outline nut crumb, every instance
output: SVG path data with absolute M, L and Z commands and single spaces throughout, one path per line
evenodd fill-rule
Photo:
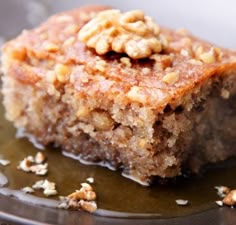
M 121 57 L 120 60 L 121 63 L 126 66 L 130 68 L 132 65 L 130 59 L 131 58 L 125 57 Z
M 164 76 L 162 80 L 166 83 L 171 85 L 172 84 L 173 84 L 177 82 L 179 78 L 179 74 L 176 72 L 172 72 L 168 73 Z
M 143 67 L 145 68 L 142 68 L 142 73 L 145 75 L 149 74 L 151 71 L 151 69 L 147 67 Z
M 72 37 L 69 38 L 64 41 L 63 46 L 65 47 L 72 46 L 76 40 L 76 38 L 72 36 Z
M 53 189 L 46 189 L 48 188 L 44 189 L 43 194 L 48 197 L 49 196 L 57 195 L 58 194 L 57 190 Z
M 96 211 L 97 210 L 97 206 L 96 202 L 89 202 L 82 200 L 80 200 L 79 205 L 80 203 L 81 207 L 83 210 L 91 213 Z
M 25 158 L 22 160 L 17 168 L 25 172 L 29 172 L 32 170 L 30 168 L 32 165 L 34 163 L 27 158 L 29 157 Z
M 220 200 L 216 201 L 215 201 L 218 206 L 223 206 L 223 202 Z
M 224 197 L 223 202 L 224 204 L 230 206 L 236 206 L 236 190 L 232 190 Z
M 46 175 L 48 171 L 47 168 L 48 168 L 48 164 L 46 163 L 42 164 L 40 164 L 34 165 L 30 167 L 31 172 L 35 173 L 37 175 Z
M 182 49 L 180 53 L 181 55 L 185 57 L 189 57 L 189 51 L 185 50 L 187 49 Z
M 146 100 L 146 96 L 142 93 L 142 89 L 141 88 L 137 86 L 135 86 L 131 87 L 131 88 L 127 94 L 127 97 L 133 101 L 138 101 L 136 102 L 144 103 Z
M 46 41 L 43 43 L 43 47 L 46 51 L 51 52 L 55 52 L 59 50 L 59 46 L 54 43 L 53 43 Z
M 99 13 L 80 30 L 78 36 L 80 41 L 85 42 L 86 45 L 91 48 L 94 48 L 99 55 L 105 54 L 111 51 L 114 51 L 120 53 L 125 53 L 131 58 L 137 59 L 149 57 L 153 53 L 158 53 L 162 51 L 162 43 L 159 37 L 160 29 L 158 25 L 149 17 L 144 15 L 142 11 L 138 10 L 122 13 L 118 10 L 106 10 Z
M 30 187 L 27 186 L 27 187 L 22 188 L 21 190 L 25 193 L 33 193 L 34 191 L 34 189 Z
M 225 99 L 229 99 L 230 95 L 230 92 L 226 89 L 223 88 L 221 91 L 221 97 Z
M 93 191 L 93 189 L 91 185 L 87 183 L 81 183 L 82 189 L 86 191 Z
M 92 184 L 93 182 L 94 184 L 94 178 L 93 177 L 89 177 L 85 180 Z
M 112 128 L 114 124 L 114 120 L 113 120 L 108 112 L 104 111 L 98 112 L 100 111 L 93 111 L 91 115 L 91 122 L 96 129 L 99 130 L 104 131 L 112 129 Z
M 95 201 L 96 199 L 96 194 L 93 190 L 92 186 L 90 184 L 86 183 L 81 183 L 81 188 L 70 194 L 66 197 L 62 196 L 59 197 L 60 201 L 60 203 L 58 206 L 58 208 L 66 209 L 81 210 L 81 209 L 88 212 L 92 213 L 92 212 L 96 211 L 97 207 L 97 205 Z M 92 177 L 88 178 L 86 179 L 92 179 L 90 178 Z
M 189 201 L 188 203 L 188 200 L 178 199 L 176 200 L 176 204 L 180 206 L 184 206 L 188 205 Z
M 188 62 L 193 65 L 196 65 L 201 66 L 203 63 L 201 61 L 194 59 L 190 59 Z
M 56 184 L 53 182 L 51 182 L 46 179 L 47 180 L 40 180 L 35 183 L 32 187 L 34 189 L 41 189 L 45 190 L 43 191 L 44 195 L 48 197 L 48 196 L 57 195 Z
M 230 189 L 228 187 L 224 186 L 216 186 L 214 187 L 217 191 L 217 195 L 222 198 L 224 198 L 230 191 Z
M 217 48 L 212 47 L 208 52 L 203 52 L 199 54 L 198 53 L 198 58 L 205 63 L 210 64 L 208 63 L 213 63 L 217 61 L 220 61 L 222 57 L 222 55 L 221 51 Z
M 0 163 L 2 166 L 6 166 L 10 164 L 10 161 L 5 159 L 0 159 Z
M 107 64 L 105 60 L 97 60 L 95 64 L 95 68 L 99 71 L 101 72 L 105 72 Z
M 213 54 L 209 52 L 204 52 L 206 53 L 203 53 L 199 56 L 200 60 L 201 60 L 206 63 L 214 63 L 215 62 L 215 58 Z
M 46 163 L 42 163 L 46 161 L 46 157 L 42 152 L 38 152 L 35 157 L 31 156 L 29 156 L 25 158 L 21 161 L 20 162 L 17 168 L 25 172 L 31 172 L 36 174 L 37 175 L 42 176 L 47 174 L 48 170 L 48 164 Z
M 35 162 L 38 164 L 44 163 L 46 159 L 46 156 L 41 152 L 37 152 L 35 158 Z
M 55 69 L 56 77 L 59 82 L 63 83 L 67 81 L 68 79 L 68 77 L 70 73 L 71 72 L 69 67 L 63 64 L 56 64 Z

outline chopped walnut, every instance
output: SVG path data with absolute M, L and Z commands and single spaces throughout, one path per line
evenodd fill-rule
M 88 107 L 84 106 L 80 106 L 76 113 L 76 116 L 79 118 L 88 116 L 90 111 Z
M 210 52 L 205 52 L 201 54 L 200 53 L 199 59 L 200 57 L 200 60 L 206 63 L 213 63 L 217 60 L 215 60 L 215 56 Z
M 142 89 L 141 88 L 137 86 L 135 86 L 131 87 L 131 88 L 127 94 L 127 97 L 133 101 L 140 102 L 140 103 L 144 103 L 146 101 L 146 97 L 145 94 L 142 93 Z
M 182 49 L 180 52 L 181 55 L 185 57 L 189 57 L 190 55 L 189 51 L 185 49 Z
M 177 205 L 182 206 L 186 206 L 188 204 L 188 200 L 178 199 L 177 198 L 176 203 Z
M 99 71 L 101 72 L 105 72 L 107 64 L 105 60 L 97 60 L 95 64 L 95 68 Z
M 58 206 L 59 208 L 68 209 L 80 210 L 81 209 L 88 212 L 92 212 L 96 211 L 97 207 L 97 205 L 95 201 L 96 199 L 96 194 L 93 190 L 92 186 L 90 184 L 86 183 L 82 183 L 81 186 L 80 190 L 77 190 L 66 197 L 61 196 L 60 199 L 60 203 Z
M 151 73 L 151 69 L 147 67 L 143 67 L 145 68 L 141 68 L 143 69 L 141 70 L 144 75 L 150 74 Z
M 173 62 L 173 56 L 171 55 L 166 55 L 154 54 L 149 58 L 155 61 L 154 65 L 154 69 L 160 71 L 162 71 L 169 67 L 171 67 Z
M 47 174 L 48 170 L 48 164 L 42 162 L 45 162 L 46 158 L 46 157 L 42 152 L 38 152 L 35 157 L 29 156 L 23 159 L 19 164 L 17 168 L 25 172 L 32 172 L 36 174 L 37 175 L 42 176 Z
M 230 93 L 227 89 L 223 88 L 221 91 L 221 97 L 225 99 L 229 99 L 230 95 Z
M 69 38 L 64 41 L 63 46 L 66 47 L 72 46 L 76 40 L 77 39 L 73 36 Z
M 194 59 L 190 59 L 188 62 L 193 65 L 201 66 L 203 63 L 201 61 Z
M 171 72 L 169 73 L 168 73 L 164 76 L 162 80 L 166 83 L 169 84 L 173 84 L 178 81 L 179 77 L 179 74 L 176 72 Z
M 218 206 L 223 206 L 223 202 L 219 200 L 217 201 L 215 201 Z
M 0 163 L 2 166 L 6 166 L 10 164 L 10 161 L 5 159 L 0 159 Z
M 21 189 L 24 193 L 33 193 L 34 191 L 34 189 L 30 187 L 25 187 Z
M 53 182 L 51 182 L 47 180 L 41 180 L 37 181 L 33 186 L 32 185 L 33 189 L 43 189 L 43 191 L 44 195 L 48 197 L 48 196 L 57 195 L 56 184 Z
M 224 204 L 230 206 L 236 206 L 236 190 L 232 190 L 224 197 L 223 202 Z
M 218 196 L 222 198 L 224 198 L 230 191 L 231 190 L 227 187 L 225 186 L 215 186 L 215 188 L 217 191 Z
M 202 46 L 201 46 L 197 48 L 195 53 L 198 59 L 199 59 L 203 62 L 209 64 L 209 63 L 213 63 L 221 60 L 222 56 L 222 55 L 221 51 L 217 48 L 212 48 L 208 51 L 207 52 L 203 52 L 203 50 Z
M 36 156 L 35 157 L 35 162 L 38 164 L 44 163 L 45 159 L 46 161 L 46 156 L 41 152 L 37 152 Z
M 91 212 L 91 213 L 96 211 L 97 210 L 97 206 L 96 202 L 89 202 L 82 200 L 78 203 L 80 203 L 81 207 L 84 211 Z
M 94 183 L 94 178 L 92 177 L 88 177 L 86 180 L 90 183 Z
M 30 167 L 31 167 L 33 163 L 31 160 L 30 161 L 28 157 L 27 157 L 22 160 L 17 168 L 20 169 L 25 172 L 30 172 L 31 171 Z
M 94 48 L 99 55 L 105 54 L 111 51 L 114 51 L 120 53 L 125 53 L 131 58 L 137 59 L 149 57 L 153 53 L 158 53 L 162 51 L 162 39 L 165 39 L 159 37 L 160 29 L 158 25 L 149 17 L 145 16 L 143 12 L 139 10 L 122 13 L 118 10 L 105 10 L 105 11 L 98 13 L 96 17 L 86 24 L 79 32 L 78 39 L 83 42 L 89 47 Z
M 130 62 L 130 58 L 126 57 L 121 57 L 120 60 L 121 63 L 127 67 L 131 67 L 132 65 L 131 60 Z
M 94 111 L 92 112 L 91 121 L 92 123 L 96 129 L 102 131 L 109 130 L 113 127 L 114 123 L 114 121 L 111 117 L 109 113 L 104 111 Z
M 30 171 L 36 174 L 37 175 L 46 175 L 48 171 L 48 164 L 46 163 L 42 164 L 33 165 L 30 167 Z
M 71 72 L 69 67 L 63 64 L 57 64 L 55 67 L 55 71 L 57 80 L 62 83 L 66 82 L 68 79 L 68 77 L 70 73 Z
M 86 183 L 82 183 L 81 186 L 83 186 L 79 189 L 81 190 L 77 190 L 73 193 L 68 196 L 68 198 L 75 200 L 89 200 L 87 201 L 95 200 L 96 198 L 96 194 L 93 190 L 93 189 L 90 184 Z
M 51 52 L 57 52 L 59 50 L 59 46 L 57 44 L 46 41 L 43 43 L 43 47 L 46 51 Z

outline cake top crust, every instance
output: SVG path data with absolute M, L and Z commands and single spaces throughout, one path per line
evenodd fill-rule
M 34 85 L 40 80 L 45 79 L 49 82 L 53 82 L 57 85 L 73 85 L 80 95 L 85 95 L 89 97 L 104 98 L 121 105 L 136 104 L 161 110 L 169 103 L 175 101 L 180 98 L 211 77 L 229 73 L 236 73 L 236 52 L 217 47 L 207 42 L 201 40 L 194 37 L 185 30 L 172 30 L 161 27 L 158 32 L 158 37 L 161 42 L 161 47 L 160 51 L 152 51 L 148 57 L 140 58 L 130 57 L 129 54 L 110 51 L 103 54 L 98 54 L 93 48 L 87 47 L 85 43 L 79 40 L 79 31 L 100 12 L 111 8 L 100 6 L 86 6 L 73 10 L 57 14 L 51 17 L 44 23 L 35 29 L 24 31 L 15 39 L 10 41 L 4 45 L 2 60 L 3 70 L 10 70 L 15 78 L 22 82 Z

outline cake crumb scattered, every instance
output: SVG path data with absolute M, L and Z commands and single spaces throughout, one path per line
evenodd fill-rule
M 188 200 L 178 199 L 176 200 L 176 204 L 180 206 L 184 206 L 188 205 L 189 201 Z

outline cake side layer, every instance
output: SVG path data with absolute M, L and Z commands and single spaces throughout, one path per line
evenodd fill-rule
M 20 128 L 24 127 L 27 132 L 33 134 L 38 141 L 44 145 L 53 144 L 60 147 L 64 150 L 80 156 L 83 160 L 94 162 L 102 162 L 108 163 L 115 168 L 123 168 L 125 173 L 131 175 L 142 182 L 146 182 L 154 176 L 171 177 L 181 174 L 183 167 L 197 172 L 202 165 L 209 162 L 216 162 L 235 155 L 235 133 L 233 132 L 236 127 L 235 104 L 233 104 L 236 95 L 235 74 L 231 74 L 214 80 L 210 80 L 203 85 L 186 94 L 184 98 L 178 101 L 178 106 L 174 110 L 169 106 L 154 119 L 152 123 L 147 123 L 144 127 L 132 126 L 127 125 L 127 117 L 134 121 L 139 121 L 139 114 L 144 112 L 143 108 L 131 107 L 124 112 L 118 107 L 116 111 L 119 116 L 114 113 L 116 105 L 110 105 L 110 110 L 98 109 L 93 99 L 85 101 L 69 86 L 61 90 L 60 97 L 56 95 L 50 95 L 45 91 L 48 87 L 40 87 L 23 84 L 9 76 L 3 77 L 4 104 L 7 110 L 7 117 L 13 121 L 16 127 Z M 146 108 L 146 118 L 153 117 L 154 112 Z M 93 106 L 94 110 L 89 112 L 85 109 Z M 215 126 L 221 121 L 220 127 Z M 120 121 L 115 121 L 117 116 Z M 83 113 L 83 119 L 80 118 Z

